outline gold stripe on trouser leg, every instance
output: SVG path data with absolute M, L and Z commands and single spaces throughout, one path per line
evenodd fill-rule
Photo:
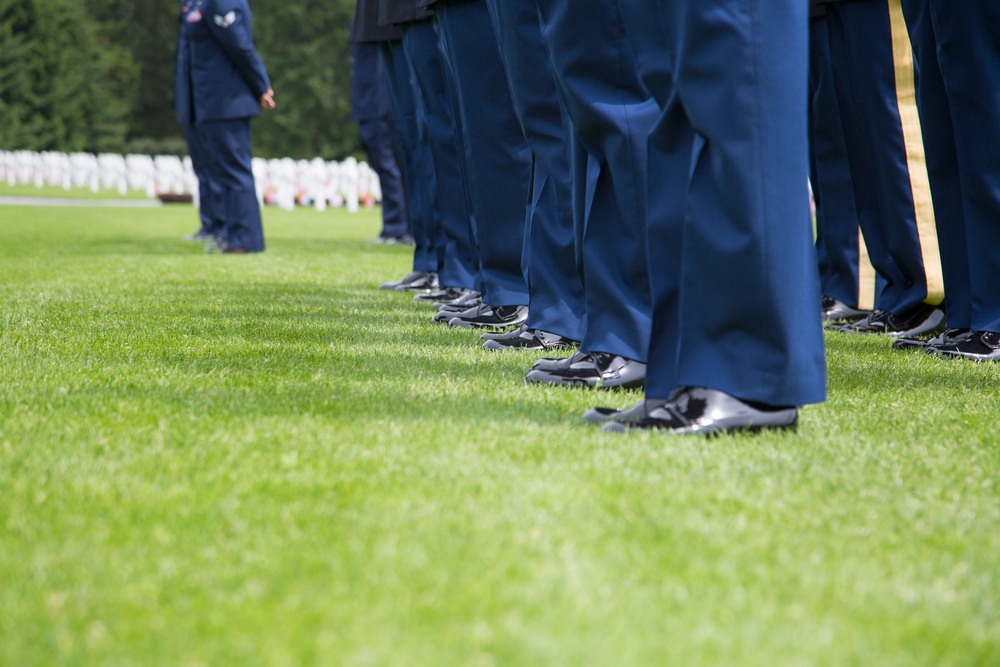
M 930 187 L 916 101 L 915 74 L 912 56 L 912 49 L 905 23 L 900 0 L 888 0 L 892 36 L 897 102 L 902 128 L 918 233 L 921 249 L 927 287 L 926 303 L 939 304 L 944 301 L 944 284 Z
M 859 289 L 858 298 L 858 309 L 863 310 L 874 310 L 875 304 L 876 273 L 871 263 L 869 255 L 862 235 L 859 229 L 858 238 L 858 285 Z

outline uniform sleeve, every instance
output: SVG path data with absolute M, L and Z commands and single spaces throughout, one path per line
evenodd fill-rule
M 247 4 L 231 0 L 219 0 L 210 4 L 210 10 L 204 18 L 210 33 L 232 60 L 257 97 L 262 96 L 270 87 L 270 81 L 262 61 L 254 46 L 250 26 L 249 10 Z

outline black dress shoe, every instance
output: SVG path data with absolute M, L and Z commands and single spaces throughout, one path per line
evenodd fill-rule
M 926 348 L 926 353 L 943 358 L 960 358 L 975 361 L 1000 361 L 1000 333 L 987 331 L 972 332 L 962 340 L 953 343 L 930 346 Z
M 449 303 L 455 301 L 463 296 L 468 291 L 461 288 L 451 287 L 444 287 L 436 291 L 418 294 L 413 297 L 413 301 L 418 301 L 430 303 L 438 302 L 439 303 Z
M 480 339 L 483 341 L 514 338 L 518 337 L 528 331 L 528 328 L 526 324 L 522 324 L 515 329 L 506 331 L 488 331 L 480 335 Z
M 516 327 L 523 323 L 528 317 L 528 306 L 515 306 L 500 306 L 493 308 L 488 307 L 489 312 L 482 311 L 478 314 L 467 316 L 463 314 L 458 314 L 448 321 L 449 326 L 453 327 L 502 328 Z
M 532 370 L 549 371 L 567 367 L 571 364 L 576 362 L 581 359 L 589 358 L 589 353 L 578 352 L 568 357 L 558 357 L 556 358 L 548 357 L 537 360 L 532 366 Z
M 474 305 L 450 305 L 446 304 L 440 308 L 433 318 L 435 322 L 443 323 L 447 324 L 454 318 L 459 315 L 467 317 L 477 317 L 493 312 L 490 306 L 480 301 Z
M 646 364 L 609 353 L 597 352 L 579 353 L 569 358 L 551 366 L 546 370 L 535 367 L 526 375 L 526 382 L 562 386 L 577 386 L 594 387 L 607 390 L 640 388 L 644 385 Z
M 921 303 L 899 314 L 895 314 L 884 310 L 876 310 L 870 315 L 858 321 L 840 326 L 837 330 L 848 333 L 873 333 L 887 335 L 893 337 L 911 337 L 923 335 L 931 335 L 944 330 L 946 321 L 944 310 L 933 305 Z
M 439 309 L 446 306 L 464 306 L 464 309 L 478 304 L 482 302 L 481 293 L 475 290 L 462 288 L 463 294 L 454 300 L 448 301 L 436 301 L 432 304 Z
M 404 234 L 400 235 L 383 237 L 385 245 L 394 246 L 398 245 L 415 246 L 415 240 L 413 236 L 409 234 Z
M 552 333 L 534 329 L 528 329 L 523 326 L 507 335 L 501 335 L 485 340 L 482 347 L 487 350 L 505 350 L 509 349 L 532 350 L 541 350 L 567 348 L 575 347 L 579 342 Z
M 257 251 L 254 251 L 244 247 L 234 246 L 226 246 L 221 250 L 221 254 L 250 254 Z
M 872 312 L 853 308 L 842 302 L 832 297 L 822 295 L 821 302 L 823 321 L 840 322 L 847 320 L 853 321 L 860 319 L 870 314 Z
M 393 291 L 436 291 L 439 287 L 437 273 L 428 272 L 418 279 L 395 287 Z
M 482 305 L 484 301 L 479 297 L 465 299 L 460 299 L 450 303 L 444 303 L 437 307 L 438 313 L 450 313 L 454 315 L 478 306 Z
M 380 289 L 398 291 L 415 291 L 436 290 L 438 286 L 437 281 L 437 274 L 432 272 L 412 272 L 399 281 L 387 282 L 380 285 Z
M 610 421 L 604 424 L 601 431 L 624 432 L 634 429 L 641 430 L 661 430 L 679 434 L 703 434 L 708 435 L 729 432 L 756 432 L 762 430 L 794 430 L 797 426 L 798 411 L 796 407 L 776 407 L 746 402 L 718 390 L 699 387 L 686 387 L 674 393 L 671 398 L 655 409 L 650 409 L 645 417 L 634 421 Z
M 960 342 L 973 334 L 969 329 L 950 328 L 933 337 L 916 337 L 906 336 L 898 338 L 892 343 L 892 350 L 923 350 L 929 347 L 944 345 L 951 345 Z
M 649 411 L 656 409 L 663 405 L 667 399 L 643 399 L 629 408 L 622 410 L 604 407 L 595 407 L 584 413 L 583 420 L 589 423 L 601 424 L 611 421 L 616 421 L 626 423 L 637 422 L 647 417 Z

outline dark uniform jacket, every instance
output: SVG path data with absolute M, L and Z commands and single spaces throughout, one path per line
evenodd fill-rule
M 182 31 L 177 44 L 186 44 L 186 58 L 179 55 L 177 79 L 190 82 L 191 107 L 196 122 L 224 120 L 250 117 L 260 114 L 259 98 L 267 92 L 271 84 L 263 64 L 253 44 L 251 16 L 247 0 L 191 0 L 182 10 Z
M 433 18 L 433 12 L 427 9 L 419 8 L 416 0 L 378 0 L 378 22 L 383 25 L 398 25 Z
M 390 41 L 402 39 L 402 33 L 398 26 L 390 24 L 379 24 L 379 0 L 357 0 L 354 21 L 352 29 L 352 41 L 358 43 Z

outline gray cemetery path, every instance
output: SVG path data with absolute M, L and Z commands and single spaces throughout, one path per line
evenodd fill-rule
M 137 199 L 81 199 L 42 197 L 18 196 L 0 196 L 0 206 L 36 206 L 59 207 L 107 207 L 130 208 L 151 208 L 163 206 L 159 200 Z

